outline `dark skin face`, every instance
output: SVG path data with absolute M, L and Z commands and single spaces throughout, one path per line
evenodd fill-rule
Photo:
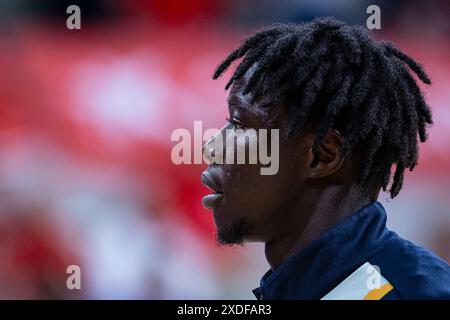
M 376 200 L 379 189 L 365 196 L 356 185 L 358 160 L 354 154 L 343 158 L 338 149 L 343 142 L 343 136 L 336 130 L 331 130 L 317 151 L 313 153 L 314 129 L 300 136 L 287 137 L 288 118 L 287 108 L 280 106 L 261 106 L 258 100 L 251 102 L 252 93 L 244 94 L 243 90 L 252 72 L 251 68 L 242 78 L 235 82 L 228 97 L 229 121 L 218 134 L 225 136 L 225 130 L 234 128 L 273 129 L 279 129 L 279 171 L 274 175 L 260 175 L 261 164 L 223 164 L 211 163 L 202 178 L 204 184 L 214 191 L 222 193 L 207 197 L 206 206 L 213 210 L 219 243 L 224 244 L 238 244 L 248 241 L 265 242 L 266 258 L 273 269 L 280 265 L 285 259 L 299 251 L 309 242 L 331 227 L 369 202 Z M 204 146 L 206 155 L 216 152 L 215 140 L 211 139 Z

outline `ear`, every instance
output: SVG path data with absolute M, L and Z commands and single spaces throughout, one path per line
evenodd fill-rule
M 311 140 L 308 157 L 308 169 L 307 178 L 320 178 L 331 175 L 339 170 L 342 166 L 345 159 L 340 152 L 340 147 L 343 143 L 343 137 L 338 130 L 331 129 L 324 138 L 323 142 L 314 153 L 312 149 L 313 140 Z

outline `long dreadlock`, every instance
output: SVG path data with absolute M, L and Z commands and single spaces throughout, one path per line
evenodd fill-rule
M 308 124 L 314 123 L 316 134 L 313 150 L 317 149 L 330 129 L 337 128 L 345 138 L 341 148 L 344 156 L 355 149 L 363 156 L 362 166 L 358 181 L 362 186 L 373 179 L 386 191 L 391 177 L 391 167 L 395 164 L 395 171 L 389 192 L 392 199 L 401 191 L 405 168 L 413 170 L 418 161 L 418 136 L 422 143 L 427 139 L 426 129 L 432 122 L 431 111 L 410 71 L 411 69 L 424 84 L 432 84 L 422 66 L 390 43 L 375 41 L 364 27 L 346 25 L 341 21 L 328 17 L 301 24 L 275 24 L 256 33 L 248 38 L 219 65 L 214 74 L 213 79 L 220 77 L 233 61 L 243 58 L 226 85 L 226 90 L 250 68 L 255 67 L 243 92 L 254 91 L 268 103 L 281 102 L 289 107 L 289 135 L 301 134 Z

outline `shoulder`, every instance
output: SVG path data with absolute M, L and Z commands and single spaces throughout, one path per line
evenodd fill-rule
M 396 293 L 402 299 L 450 299 L 450 267 L 448 263 L 429 250 L 404 239 L 392 232 L 392 235 L 383 247 L 374 254 L 369 260 L 370 263 L 378 266 L 380 272 L 392 285 Z

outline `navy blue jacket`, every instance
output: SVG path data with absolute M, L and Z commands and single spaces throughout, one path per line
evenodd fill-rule
M 289 258 L 274 271 L 270 270 L 262 277 L 259 288 L 252 290 L 258 299 L 396 299 L 450 299 L 450 265 L 430 251 L 401 238 L 386 227 L 386 213 L 381 203 L 373 201 L 344 220 L 313 241 L 297 254 Z

